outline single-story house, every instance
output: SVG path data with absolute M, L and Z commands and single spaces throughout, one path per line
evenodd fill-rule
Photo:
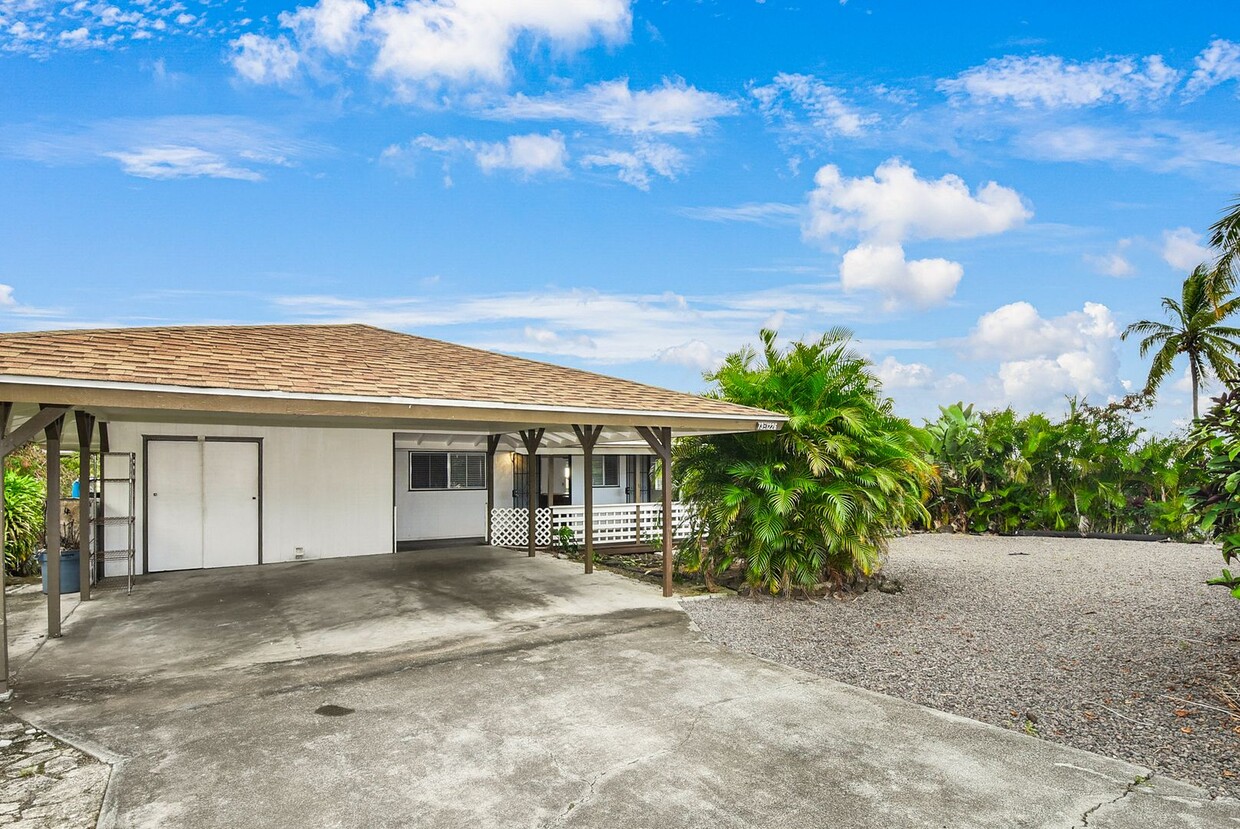
M 587 573 L 592 565 L 595 514 L 607 505 L 634 504 L 636 526 L 662 536 L 666 591 L 671 593 L 672 514 L 669 458 L 672 437 L 778 428 L 783 418 L 770 412 L 578 370 L 361 325 L 193 326 L 0 333 L 0 457 L 33 438 L 47 441 L 49 453 L 82 448 L 99 458 L 82 466 L 80 532 L 82 599 L 99 570 L 114 575 L 384 553 L 449 539 L 477 539 L 534 549 L 565 525 L 585 544 Z M 49 635 L 59 635 L 59 567 L 49 567 Z M 51 558 L 59 558 L 59 537 L 50 537 Z M 58 521 L 51 521 L 48 536 L 59 536 Z M 501 522 L 508 541 L 497 538 Z

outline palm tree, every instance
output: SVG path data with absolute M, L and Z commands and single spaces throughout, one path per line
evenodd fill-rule
M 1237 275 L 1237 265 L 1240 265 L 1240 197 L 1238 197 L 1223 217 L 1211 227 L 1211 245 L 1219 251 L 1217 278 L 1225 283 L 1224 287 L 1229 290 L 1234 288 Z
M 1162 304 L 1172 323 L 1143 320 L 1129 325 L 1121 335 L 1124 340 L 1131 334 L 1141 335 L 1140 353 L 1143 358 L 1152 350 L 1157 348 L 1150 368 L 1145 390 L 1147 394 L 1152 394 L 1172 370 L 1176 357 L 1181 354 L 1188 356 L 1192 390 L 1193 419 L 1198 417 L 1199 385 L 1209 367 L 1221 381 L 1228 382 L 1237 376 L 1237 368 L 1232 356 L 1240 354 L 1240 329 L 1220 324 L 1240 309 L 1240 298 L 1226 299 L 1218 295 L 1217 269 L 1201 264 L 1184 281 L 1180 300 L 1162 297 Z

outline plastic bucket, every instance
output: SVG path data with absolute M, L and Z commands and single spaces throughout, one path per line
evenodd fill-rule
M 76 549 L 70 549 L 61 551 L 60 558 L 60 593 L 64 594 L 80 592 L 80 572 L 79 567 L 80 551 Z M 39 551 L 37 556 L 40 564 L 42 573 L 42 592 L 45 594 L 49 592 L 49 576 L 46 551 Z

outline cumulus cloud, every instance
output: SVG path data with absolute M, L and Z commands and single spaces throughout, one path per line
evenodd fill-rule
M 989 60 L 985 64 L 971 68 L 950 79 L 941 80 L 937 87 L 958 103 L 967 102 L 983 104 L 1009 102 L 1021 107 L 1076 108 L 1112 103 L 1141 104 L 1168 97 L 1179 82 L 1180 73 L 1166 65 L 1160 56 L 1152 55 L 1141 60 L 1134 57 L 1107 57 L 1084 62 L 1068 60 L 1058 56 L 1003 57 Z
M 1181 227 L 1163 232 L 1162 258 L 1174 269 L 1186 273 L 1190 272 L 1200 264 L 1212 262 L 1215 257 L 1213 251 L 1201 243 L 1201 236 L 1187 227 Z
M 515 170 L 529 177 L 539 173 L 564 171 L 568 154 L 563 136 L 558 131 L 548 135 L 532 134 L 510 136 L 503 142 L 480 144 L 474 154 L 478 165 L 487 174 L 496 170 Z
M 1190 99 L 1198 97 L 1213 88 L 1224 83 L 1240 79 L 1240 44 L 1224 39 L 1215 39 L 1195 59 L 1195 68 L 1185 86 L 1185 96 Z
M 906 305 L 922 309 L 940 304 L 953 296 L 963 275 L 963 267 L 958 263 L 940 258 L 907 261 L 901 245 L 863 243 L 845 253 L 840 268 L 841 285 L 846 293 L 868 290 L 876 291 L 884 296 L 884 310 L 894 310 Z
M 206 11 L 199 15 L 188 13 L 180 0 L 145 0 L 106 2 L 48 2 L 44 0 L 0 0 L 0 51 L 45 58 L 59 50 L 102 50 L 123 48 L 133 42 L 147 40 L 157 34 L 162 37 L 192 34 L 202 27 Z M 229 28 L 229 22 L 216 21 L 217 32 Z
M 826 165 L 817 172 L 809 203 L 810 217 L 806 227 L 807 236 L 818 239 L 851 234 L 886 242 L 914 239 L 964 239 L 1000 233 L 1022 225 L 1032 214 L 1015 190 L 990 181 L 972 193 L 962 179 L 954 175 L 946 175 L 936 180 L 920 178 L 912 167 L 896 158 L 882 163 L 871 177 L 846 178 L 835 165 Z
M 1128 277 L 1134 274 L 1135 270 L 1125 253 L 1132 243 L 1132 239 L 1123 239 L 1118 242 L 1114 251 L 1102 255 L 1085 254 L 1083 258 L 1089 264 L 1100 274 L 1116 278 Z
M 232 53 L 230 61 L 237 74 L 247 81 L 257 84 L 282 84 L 291 81 L 295 77 L 302 58 L 284 34 L 274 38 L 247 33 L 232 41 Z
M 1069 312 L 1058 317 L 1044 318 L 1029 302 L 1016 302 L 987 313 L 979 319 L 968 340 L 968 347 L 976 358 L 998 361 L 997 379 L 1004 401 L 1020 406 L 1036 408 L 1053 405 L 1067 395 L 1104 397 L 1119 389 L 1116 347 L 1119 329 L 1109 308 L 1098 303 L 1086 302 L 1081 311 Z
M 821 242 L 842 238 L 857 238 L 861 243 L 844 254 L 840 274 L 844 291 L 874 290 L 883 296 L 886 309 L 908 305 L 923 309 L 943 302 L 952 297 L 964 273 L 961 264 L 940 258 L 905 260 L 903 242 L 914 240 L 956 240 L 1000 233 L 1022 225 L 1032 215 L 1016 191 L 990 182 L 972 192 L 958 176 L 948 175 L 936 180 L 920 178 L 914 169 L 896 158 L 882 163 L 871 177 L 846 178 L 835 165 L 825 165 L 815 175 L 815 189 L 810 193 L 803 231 L 805 238 Z
M 582 166 L 589 168 L 613 168 L 620 180 L 641 190 L 648 190 L 655 176 L 672 180 L 686 168 L 686 155 L 674 146 L 661 142 L 640 141 L 630 150 L 613 149 L 587 155 L 581 159 Z
M 503 120 L 568 120 L 598 125 L 614 132 L 641 135 L 696 135 L 718 118 L 735 114 L 738 110 L 735 102 L 721 95 L 700 90 L 680 79 L 664 79 L 661 85 L 645 90 L 631 90 L 627 77 L 590 85 L 580 90 L 554 93 L 531 97 L 519 93 L 481 111 L 483 116 Z
M 765 120 L 795 142 L 813 145 L 837 137 L 858 137 L 879 120 L 877 115 L 863 111 L 848 101 L 845 92 L 839 88 L 829 85 L 812 75 L 780 73 L 768 84 L 752 87 L 750 91 L 756 101 Z
M 886 391 L 919 389 L 923 390 L 934 389 L 944 389 L 957 387 L 966 382 L 962 374 L 952 373 L 943 377 L 929 365 L 919 362 L 904 363 L 891 356 L 886 356 L 882 361 L 874 365 L 874 372 L 882 383 Z
M 364 0 L 322 0 L 279 15 L 280 26 L 293 35 L 247 33 L 233 41 L 233 65 L 241 76 L 258 83 L 280 83 L 310 58 L 366 56 L 371 75 L 389 81 L 401 96 L 414 100 L 429 90 L 447 86 L 503 87 L 512 75 L 511 55 L 521 41 L 533 42 L 557 54 L 569 54 L 597 42 L 618 43 L 628 39 L 632 20 L 629 0 L 541 0 L 535 3 L 497 2 L 490 0 L 399 0 L 372 6 Z M 280 72 L 264 71 L 269 65 L 279 68 Z

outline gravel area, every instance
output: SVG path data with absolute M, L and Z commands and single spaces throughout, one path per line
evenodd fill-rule
M 1213 794 L 1240 798 L 1240 711 L 1229 706 L 1220 691 L 1240 705 L 1240 605 L 1222 589 L 1203 585 L 1223 566 L 1215 547 L 1184 544 L 925 534 L 895 540 L 885 572 L 902 583 L 903 593 L 868 592 L 855 598 L 793 601 L 723 597 L 685 601 L 684 608 L 711 641 L 838 680 L 1147 767 L 1159 774 L 1206 787 Z

